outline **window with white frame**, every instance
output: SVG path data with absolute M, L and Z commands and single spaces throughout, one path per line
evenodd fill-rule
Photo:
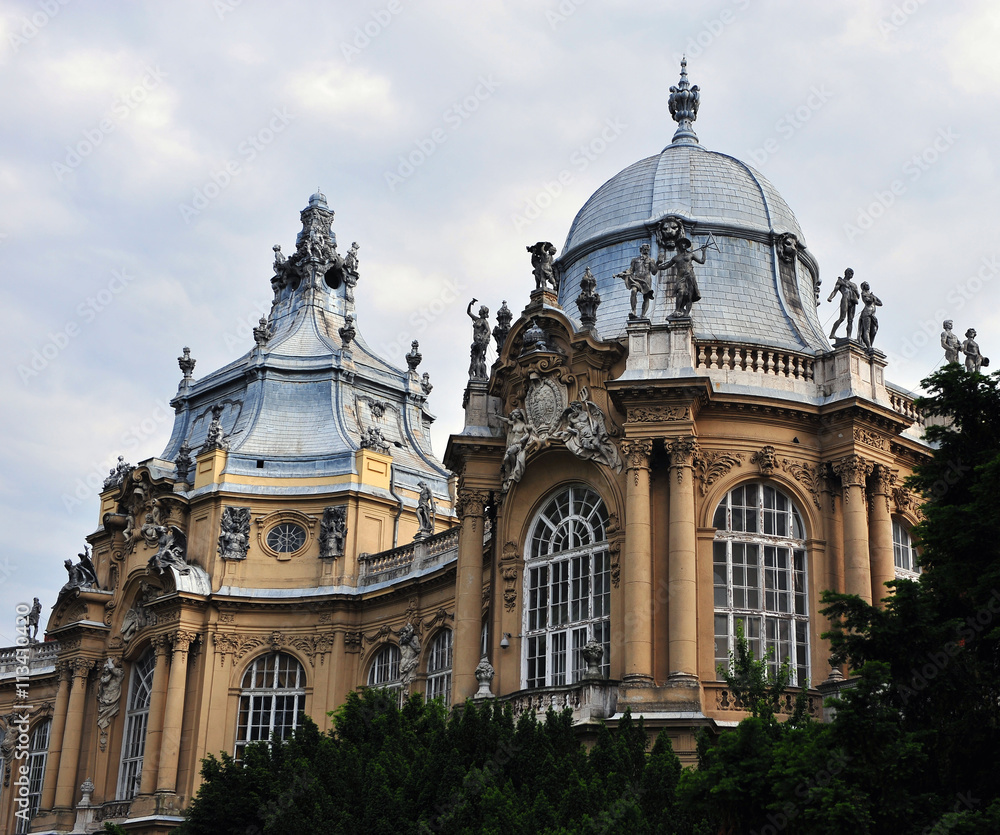
M 562 489 L 544 507 L 531 527 L 525 563 L 522 685 L 527 688 L 568 685 L 580 681 L 587 668 L 581 649 L 592 639 L 604 645 L 601 674 L 609 676 L 610 610 L 610 558 L 607 540 L 608 513 L 600 496 L 588 487 L 580 485 Z
M 397 645 L 391 644 L 385 644 L 375 655 L 370 668 L 368 678 L 368 687 L 391 690 L 396 692 L 401 704 L 402 692 L 402 685 L 400 677 L 400 651 Z
M 305 691 L 305 675 L 301 664 L 292 656 L 286 653 L 274 652 L 256 658 L 244 674 L 239 705 L 238 724 L 234 758 L 242 761 L 243 749 L 250 743 L 258 741 L 270 741 L 276 733 L 279 739 L 287 739 L 296 728 L 299 714 L 304 709 Z
M 756 659 L 766 658 L 772 675 L 787 661 L 794 685 L 807 681 L 809 660 L 808 637 L 809 632 L 805 532 L 800 513 L 789 498 L 773 487 L 753 482 L 731 490 L 717 508 L 714 518 L 716 532 L 713 550 L 716 664 L 728 668 L 730 652 L 734 649 L 737 623 L 741 623 L 745 637 Z
M 447 706 L 451 702 L 452 653 L 453 635 L 451 629 L 442 629 L 435 637 L 431 644 L 428 660 L 427 672 L 426 699 L 441 698 Z
M 17 820 L 16 833 L 28 833 L 31 819 L 38 812 L 45 773 L 49 744 L 51 724 L 51 719 L 46 719 L 39 723 L 31 734 L 26 764 L 28 771 L 27 812 L 26 816 L 19 816 Z
M 151 648 L 133 664 L 132 668 L 126 712 L 116 800 L 130 800 L 138 793 L 140 785 L 151 695 L 152 682 L 156 659 L 154 652 Z
M 918 553 L 913 543 L 909 530 L 902 521 L 894 518 L 892 522 L 893 544 L 895 574 L 897 578 L 915 579 L 919 576 L 920 570 L 918 563 Z

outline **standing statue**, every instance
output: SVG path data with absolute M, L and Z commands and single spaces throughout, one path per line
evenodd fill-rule
M 421 646 L 420 639 L 411 623 L 407 623 L 402 628 L 399 636 L 400 656 L 399 669 L 401 685 L 407 692 L 414 673 L 417 668 Z
M 33 600 L 33 604 L 28 614 L 28 627 L 31 632 L 29 639 L 34 642 L 37 642 L 37 633 L 39 625 L 41 609 L 39 598 L 35 597 Z
M 623 279 L 627 288 L 631 291 L 630 301 L 631 305 L 630 320 L 641 319 L 646 319 L 651 302 L 654 296 L 653 279 L 659 268 L 657 264 L 649 257 L 650 248 L 649 244 L 641 244 L 640 249 L 640 254 L 632 260 L 629 268 L 625 271 L 615 274 L 614 277 Z M 636 314 L 639 293 L 643 299 L 641 313 Z
M 706 264 L 706 250 L 713 243 L 711 236 L 706 244 L 694 250 L 690 250 L 691 242 L 687 237 L 682 237 L 677 240 L 677 254 L 667 261 L 657 264 L 659 271 L 665 272 L 672 267 L 676 267 L 676 284 L 675 311 L 668 318 L 689 318 L 693 303 L 698 302 L 701 298 L 693 268 L 693 263 Z
M 970 328 L 966 332 L 966 338 L 962 344 L 960 350 L 966 355 L 965 360 L 966 370 L 970 372 L 980 372 L 981 367 L 988 367 L 989 363 L 989 359 L 983 356 L 977 342 L 975 340 L 977 333 L 975 329 Z
M 417 509 L 418 529 L 418 537 L 425 537 L 434 534 L 434 523 L 436 512 L 436 505 L 431 489 L 427 483 L 421 480 L 418 484 L 420 492 Z
M 124 675 L 124 669 L 116 664 L 112 658 L 108 658 L 102 667 L 97 696 L 98 705 L 97 718 L 97 725 L 102 731 L 106 731 L 112 720 L 118 713 Z
M 945 352 L 945 359 L 947 363 L 958 363 L 961 349 L 961 340 L 953 332 L 953 320 L 946 320 L 942 323 L 944 329 L 941 334 L 941 345 Z
M 472 313 L 472 307 L 478 300 L 474 298 L 467 307 L 467 314 L 473 322 L 473 340 L 470 351 L 471 359 L 469 371 L 469 379 L 485 379 L 488 377 L 485 357 L 490 337 L 490 330 L 488 322 L 489 310 L 485 305 L 480 307 L 478 317 Z
M 831 303 L 837 292 L 841 292 L 840 313 L 830 332 L 830 339 L 834 339 L 838 326 L 847 319 L 847 339 L 851 338 L 855 313 L 860 294 L 857 286 L 852 280 L 854 273 L 853 269 L 846 268 L 843 277 L 839 277 L 827 301 Z
M 554 258 L 557 252 L 556 247 L 550 242 L 537 242 L 535 245 L 525 247 L 531 255 L 531 261 L 536 282 L 536 290 L 545 290 L 548 283 L 555 292 L 559 289 L 554 267 Z
M 882 306 L 882 302 L 870 290 L 869 282 L 862 282 L 860 297 L 864 305 L 858 324 L 859 336 L 860 340 L 869 352 L 873 351 L 872 344 L 877 333 L 879 324 L 875 312 L 875 307 Z

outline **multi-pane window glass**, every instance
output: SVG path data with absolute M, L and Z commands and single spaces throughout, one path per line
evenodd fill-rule
M 31 818 L 38 812 L 45 773 L 51 726 L 51 719 L 46 719 L 37 725 L 31 734 L 27 760 L 25 764 L 28 768 L 27 817 L 17 817 L 16 833 L 25 833 L 29 831 Z
M 153 677 L 156 658 L 152 650 L 148 650 L 132 667 L 123 738 L 116 800 L 129 800 L 139 793 Z
M 756 658 L 767 657 L 772 676 L 786 660 L 790 665 L 793 685 L 806 681 L 808 671 L 808 613 L 804 529 L 800 514 L 788 497 L 771 487 L 760 484 L 746 484 L 731 491 L 717 508 L 714 519 L 717 531 L 713 548 L 716 665 L 728 666 L 730 653 L 734 647 L 737 623 L 741 623 L 745 637 Z
M 306 531 L 302 526 L 292 523 L 281 523 L 270 530 L 267 535 L 267 545 L 277 553 L 293 553 L 299 550 L 306 542 Z
M 444 629 L 437 634 L 431 644 L 428 661 L 426 695 L 427 699 L 441 698 L 447 706 L 451 700 L 452 652 L 452 630 Z
M 402 684 L 400 678 L 400 652 L 398 646 L 391 644 L 386 644 L 376 654 L 369 671 L 368 682 L 368 687 L 380 688 L 395 691 L 400 701 L 402 696 Z
M 299 714 L 304 708 L 305 690 L 305 677 L 303 668 L 295 658 L 285 653 L 274 652 L 255 659 L 243 677 L 239 708 L 235 756 L 236 760 L 242 760 L 243 749 L 251 742 L 271 740 L 276 732 L 281 740 L 289 737 L 296 727 Z
M 607 545 L 607 512 L 600 497 L 585 486 L 575 486 L 562 491 L 549 501 L 533 525 L 526 559 L 525 582 L 523 683 L 525 687 L 557 686 L 575 683 L 581 679 L 587 667 L 581 650 L 591 638 L 604 645 L 601 672 L 609 676 L 610 610 L 610 558 Z
M 892 524 L 895 573 L 897 578 L 916 578 L 919 574 L 919 567 L 917 561 L 917 551 L 913 544 L 909 531 L 900 521 L 893 519 Z

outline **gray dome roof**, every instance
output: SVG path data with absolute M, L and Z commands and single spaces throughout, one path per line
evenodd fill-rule
M 790 208 L 770 182 L 761 174 L 734 157 L 705 149 L 698 144 L 676 143 L 668 146 L 658 155 L 639 161 L 620 172 L 599 188 L 578 213 L 568 234 L 563 251 L 567 253 L 589 241 L 642 224 L 652 223 L 668 215 L 677 215 L 691 221 L 730 226 L 762 233 L 792 233 L 804 244 L 801 230 Z
M 668 216 L 679 218 L 696 247 L 705 243 L 710 233 L 716 242 L 707 253 L 707 264 L 694 266 L 702 298 L 691 311 L 695 339 L 758 345 L 809 353 L 830 350 L 818 318 L 815 301 L 819 279 L 818 265 L 805 246 L 803 232 L 787 203 L 765 177 L 735 157 L 704 149 L 692 133 L 681 134 L 659 154 L 630 165 L 599 188 L 576 215 L 558 262 L 562 272 L 558 301 L 571 316 L 579 317 L 576 301 L 585 268 L 592 269 L 602 301 L 597 316 L 597 329 L 605 339 L 624 335 L 630 304 L 630 292 L 615 274 L 626 270 L 644 242 L 651 245 L 651 257 L 657 258 L 656 228 Z M 673 310 L 673 300 L 666 297 L 666 278 L 658 275 L 651 319 L 654 325 L 663 322 Z M 777 250 L 784 234 L 796 236 L 796 258 L 782 264 Z

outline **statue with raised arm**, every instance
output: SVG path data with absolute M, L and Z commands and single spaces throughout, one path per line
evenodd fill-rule
M 839 317 L 834 324 L 830 333 L 830 338 L 835 339 L 837 329 L 846 319 L 847 325 L 847 339 L 851 338 L 855 313 L 860 294 L 858 287 L 852 280 L 854 273 L 853 269 L 846 268 L 843 277 L 839 276 L 827 302 L 832 302 L 835 295 L 839 292 L 841 296 Z
M 467 314 L 473 322 L 473 340 L 470 351 L 470 362 L 469 375 L 470 379 L 484 379 L 488 377 L 485 357 L 490 337 L 490 330 L 488 322 L 489 310 L 485 305 L 480 307 L 478 317 L 472 313 L 472 307 L 478 300 L 474 298 L 467 307 Z
M 654 294 L 653 280 L 655 275 L 660 268 L 649 255 L 650 245 L 645 243 L 640 246 L 640 254 L 632 260 L 628 269 L 613 276 L 617 278 L 621 278 L 630 292 L 631 311 L 628 318 L 632 320 L 639 319 L 646 319 Z M 641 313 L 636 314 L 639 295 L 641 294 L 642 300 Z
M 945 357 L 946 363 L 958 363 L 961 349 L 961 341 L 953 331 L 953 320 L 946 320 L 942 323 L 944 329 L 941 334 L 941 345 L 945 352 Z
M 695 263 L 706 264 L 706 251 L 712 242 L 712 238 L 704 245 L 692 251 L 690 239 L 682 236 L 676 241 L 677 253 L 669 260 L 656 264 L 661 274 L 673 267 L 675 271 L 676 286 L 675 309 L 669 318 L 688 318 L 693 304 L 701 299 L 693 267 Z
M 864 344 L 869 353 L 873 351 L 872 344 L 877 333 L 879 324 L 875 312 L 875 308 L 883 305 L 879 298 L 871 292 L 869 282 L 862 282 L 861 287 L 860 298 L 864 305 L 862 312 L 859 318 L 858 328 L 860 341 Z

